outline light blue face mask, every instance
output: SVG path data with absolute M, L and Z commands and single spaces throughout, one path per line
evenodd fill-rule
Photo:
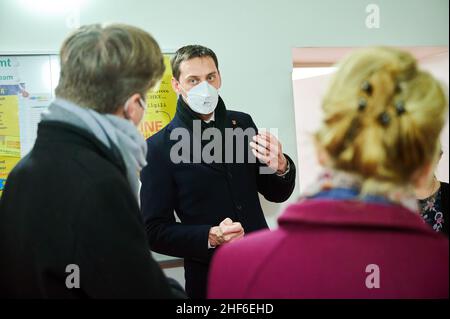
M 214 112 L 218 104 L 219 96 L 217 89 L 210 84 L 206 81 L 204 81 L 190 89 L 188 92 L 183 88 L 187 95 L 187 103 L 192 110 L 196 113 L 206 115 L 210 114 Z

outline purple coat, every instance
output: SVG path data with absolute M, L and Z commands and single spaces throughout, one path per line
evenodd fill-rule
M 330 200 L 309 200 L 289 206 L 279 220 L 279 228 L 274 231 L 261 231 L 248 236 L 243 240 L 220 247 L 214 257 L 210 272 L 208 298 L 257 298 L 284 298 L 445 298 L 449 298 L 449 252 L 448 239 L 441 234 L 436 233 L 415 213 L 403 207 L 385 204 Z

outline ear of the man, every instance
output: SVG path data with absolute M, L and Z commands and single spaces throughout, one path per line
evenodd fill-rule
M 219 87 L 218 88 L 220 89 L 222 85 L 222 83 L 221 74 L 219 70 L 218 71 L 218 75 L 219 83 Z
M 141 108 L 140 102 L 141 96 L 139 93 L 134 93 L 129 99 L 128 112 L 130 116 L 134 115 L 138 110 L 139 112 L 139 108 Z
M 173 90 L 179 95 L 181 94 L 181 90 L 180 86 L 179 81 L 177 81 L 173 76 L 171 82 Z

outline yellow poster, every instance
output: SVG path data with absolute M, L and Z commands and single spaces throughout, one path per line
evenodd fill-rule
M 9 174 L 18 162 L 19 162 L 20 158 L 18 157 L 3 157 L 1 158 L 0 159 L 0 198 L 5 185 L 5 183 L 7 178 Z
M 19 121 L 18 96 L 15 95 L 11 96 L 0 96 L 0 157 L 5 156 L 20 157 L 20 138 Z
M 0 135 L 0 158 L 4 156 L 13 157 L 20 157 L 20 137 L 18 136 L 6 136 Z
M 146 139 L 158 132 L 168 124 L 173 118 L 176 112 L 177 96 L 171 85 L 172 73 L 170 62 L 170 56 L 164 55 L 164 61 L 166 69 L 161 82 L 160 85 L 148 93 L 147 98 L 147 110 L 143 120 L 139 128 L 141 132 Z

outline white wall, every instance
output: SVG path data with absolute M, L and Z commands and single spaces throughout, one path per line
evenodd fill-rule
M 313 140 L 313 134 L 318 131 L 321 125 L 323 117 L 321 102 L 332 75 L 332 73 L 300 79 L 293 79 L 296 129 L 297 135 L 297 147 L 299 162 L 299 185 L 301 193 L 305 192 L 308 188 L 312 187 L 317 180 L 318 175 L 321 171 L 321 167 L 316 156 L 316 151 Z M 301 72 L 304 68 L 296 69 Z
M 259 127 L 277 128 L 286 152 L 297 158 L 291 75 L 292 67 L 291 49 L 295 47 L 316 46 L 359 46 L 375 44 L 398 45 L 448 45 L 448 0 L 378 0 L 374 1 L 354 0 L 280 0 L 276 1 L 248 0 L 234 1 L 212 0 L 130 0 L 122 1 L 100 0 L 67 0 L 64 2 L 81 3 L 79 17 L 81 24 L 100 22 L 123 22 L 139 26 L 152 33 L 164 49 L 175 49 L 185 44 L 198 43 L 211 47 L 218 54 L 223 80 L 221 93 L 228 107 L 250 113 Z M 67 25 L 76 20 L 76 15 L 59 4 L 65 0 L 0 0 L 0 52 L 11 51 L 57 51 L 62 41 L 69 31 Z M 365 25 L 366 16 L 365 7 L 370 3 L 378 3 L 381 11 L 381 29 L 368 29 Z M 272 225 L 280 206 L 264 204 Z M 297 190 L 292 199 L 298 196 Z

